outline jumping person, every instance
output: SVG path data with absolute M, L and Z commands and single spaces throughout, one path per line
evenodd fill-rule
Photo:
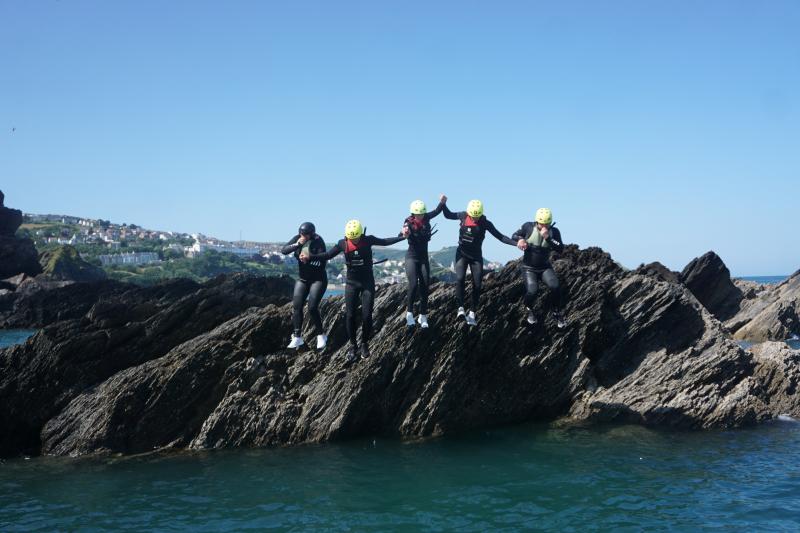
M 345 238 L 338 241 L 336 245 L 326 252 L 318 253 L 300 254 L 300 260 L 304 262 L 329 260 L 344 252 L 347 268 L 345 294 L 346 316 L 346 327 L 351 346 L 347 353 L 348 362 L 354 361 L 359 350 L 357 339 L 356 311 L 359 301 L 361 302 L 362 322 L 362 341 L 360 349 L 361 358 L 367 359 L 370 355 L 368 344 L 372 331 L 372 321 L 375 287 L 372 246 L 389 246 L 405 239 L 408 231 L 404 229 L 403 236 L 382 239 L 369 235 L 364 235 L 364 228 L 359 220 L 350 220 L 345 227 Z
M 560 230 L 552 225 L 552 211 L 547 208 L 541 208 L 536 211 L 535 222 L 526 222 L 513 234 L 512 239 L 516 240 L 518 248 L 524 251 L 522 274 L 526 290 L 524 301 L 528 311 L 527 316 L 527 322 L 534 325 L 537 321 L 533 308 L 540 281 L 544 282 L 550 290 L 550 308 L 557 323 L 558 328 L 564 328 L 567 324 L 562 313 L 562 295 L 558 278 L 550 262 L 549 258 L 551 251 L 561 252 L 564 247 Z
M 419 293 L 419 315 L 417 320 L 422 328 L 428 328 L 427 313 L 428 298 L 430 279 L 430 267 L 428 251 L 428 244 L 431 239 L 432 231 L 430 220 L 436 217 L 442 210 L 447 199 L 446 195 L 441 195 L 439 205 L 432 211 L 428 213 L 424 201 L 416 200 L 410 204 L 410 215 L 405 219 L 403 228 L 408 231 L 408 248 L 405 258 L 405 270 L 408 281 L 406 322 L 408 327 L 413 327 L 415 323 L 413 312 L 413 306 Z
M 291 340 L 287 348 L 296 349 L 303 345 L 304 341 L 301 335 L 303 322 L 303 306 L 308 298 L 308 309 L 317 334 L 317 350 L 325 349 L 327 338 L 323 331 L 322 321 L 319 309 L 320 302 L 326 290 L 328 282 L 325 259 L 308 262 L 299 261 L 301 254 L 309 255 L 317 253 L 324 253 L 326 249 L 325 241 L 316 233 L 314 224 L 310 222 L 304 222 L 299 227 L 298 234 L 289 241 L 281 250 L 284 255 L 294 254 L 298 260 L 299 276 L 295 284 L 293 298 L 293 332 Z
M 446 219 L 459 220 L 460 224 L 458 246 L 456 251 L 455 268 L 457 278 L 456 293 L 459 304 L 458 317 L 464 316 L 468 325 L 473 326 L 477 324 L 476 316 L 482 284 L 483 266 L 482 244 L 487 231 L 503 243 L 513 246 L 517 243 L 503 234 L 485 217 L 483 205 L 480 200 L 471 200 L 465 212 L 451 212 L 445 204 L 442 209 Z M 468 265 L 471 273 L 473 285 L 471 308 L 469 314 L 465 313 L 464 304 L 464 296 L 466 273 Z

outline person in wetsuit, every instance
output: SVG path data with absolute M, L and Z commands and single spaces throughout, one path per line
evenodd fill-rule
M 464 316 L 468 325 L 475 326 L 477 322 L 475 313 L 478 306 L 482 284 L 483 266 L 482 244 L 487 231 L 502 242 L 513 246 L 517 243 L 501 233 L 483 214 L 483 203 L 479 200 L 471 200 L 467 207 L 467 211 L 452 213 L 445 204 L 442 209 L 446 218 L 460 221 L 459 238 L 455 261 L 455 269 L 457 278 L 456 293 L 459 304 L 458 317 Z M 464 296 L 466 272 L 468 266 L 472 276 L 473 287 L 472 296 L 472 306 L 468 314 L 465 313 L 464 304 Z
M 299 277 L 295 284 L 293 298 L 293 333 L 290 343 L 287 348 L 295 349 L 305 344 L 301 334 L 303 322 L 303 309 L 306 299 L 308 299 L 308 311 L 317 333 L 317 349 L 321 350 L 325 348 L 327 341 L 327 337 L 324 333 L 319 307 L 322 298 L 326 290 L 328 282 L 325 259 L 306 262 L 299 261 L 300 255 L 304 253 L 308 255 L 325 252 L 326 248 L 324 240 L 316 233 L 314 224 L 310 222 L 305 222 L 299 226 L 298 235 L 294 236 L 281 250 L 284 255 L 293 254 L 298 259 L 299 271 Z
M 388 246 L 404 240 L 405 236 L 384 239 L 365 234 L 361 221 L 351 220 L 345 225 L 345 239 L 339 240 L 337 244 L 326 252 L 321 253 L 301 254 L 300 261 L 307 261 L 329 260 L 344 252 L 347 268 L 345 294 L 346 320 L 346 327 L 350 343 L 350 348 L 347 353 L 348 361 L 354 361 L 358 352 L 356 313 L 359 301 L 361 302 L 362 322 L 362 342 L 360 348 L 361 357 L 365 359 L 370 356 L 368 344 L 372 331 L 372 319 L 375 289 L 372 246 Z
M 414 327 L 413 307 L 419 293 L 419 313 L 418 322 L 422 328 L 428 328 L 427 313 L 428 298 L 430 279 L 430 267 L 428 251 L 428 244 L 432 236 L 432 229 L 429 221 L 436 217 L 442 210 L 447 199 L 445 195 L 441 195 L 439 205 L 432 211 L 428 213 L 424 202 L 417 200 L 411 203 L 410 208 L 411 214 L 405 219 L 403 228 L 408 232 L 408 248 L 405 258 L 405 269 L 408 281 L 406 322 L 409 327 Z
M 560 329 L 567 325 L 562 313 L 562 295 L 558 278 L 550 263 L 549 256 L 552 251 L 561 252 L 564 247 L 560 231 L 552 225 L 552 211 L 547 208 L 541 208 L 536 211 L 535 222 L 527 222 L 511 236 L 516 241 L 519 248 L 524 251 L 522 270 L 522 274 L 526 290 L 524 297 L 524 303 L 528 310 L 527 317 L 527 322 L 534 325 L 537 321 L 533 308 L 540 281 L 544 282 L 550 290 L 550 307 Z

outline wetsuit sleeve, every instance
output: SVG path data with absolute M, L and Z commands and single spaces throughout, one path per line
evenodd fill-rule
M 487 218 L 486 223 L 486 229 L 497 239 L 504 243 L 514 246 L 516 246 L 516 241 L 515 241 L 501 233 Z
M 440 202 L 434 210 L 430 212 L 425 214 L 425 220 L 429 220 L 434 218 L 437 216 L 446 208 L 445 204 Z
M 449 209 L 446 204 L 442 204 L 442 211 L 445 217 L 446 218 L 452 220 L 460 220 L 459 213 L 455 213 L 449 210 Z
M 325 251 L 326 249 L 326 245 L 324 240 L 322 237 L 318 237 L 317 242 L 318 245 L 321 250 Z
M 402 226 L 404 229 L 409 227 L 409 224 L 407 219 L 403 221 L 403 226 Z M 402 236 L 402 231 L 398 233 L 398 237 Z
M 406 239 L 402 236 L 387 238 L 380 238 L 372 236 L 368 236 L 367 239 L 368 244 L 372 245 L 383 246 L 389 246 Z
M 559 228 L 552 227 L 552 233 L 547 240 L 555 252 L 559 252 L 559 253 L 563 251 L 564 246 L 560 232 Z
M 300 236 L 299 234 L 294 237 L 281 248 L 281 254 L 288 255 L 294 252 L 299 248 L 296 243 Z
M 329 260 L 335 257 L 343 251 L 339 243 L 338 243 L 326 252 L 314 254 L 309 255 L 310 260 Z
M 512 234 L 511 240 L 518 241 L 521 239 L 525 240 L 529 237 L 531 228 L 530 229 L 531 224 L 527 222 L 522 225 L 523 226 Z

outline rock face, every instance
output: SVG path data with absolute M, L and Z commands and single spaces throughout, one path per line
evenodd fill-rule
M 622 421 L 687 428 L 734 427 L 768 419 L 786 411 L 795 415 L 794 390 L 782 380 L 780 363 L 767 365 L 728 339 L 721 325 L 683 285 L 642 273 L 624 271 L 600 249 L 579 250 L 571 245 L 554 265 L 566 290 L 569 326 L 561 331 L 539 307 L 540 323 L 531 327 L 525 321 L 518 261 L 487 277 L 476 329 L 456 319 L 454 286 L 436 283 L 431 290 L 430 330 L 407 331 L 402 316 L 405 286 L 382 287 L 377 294 L 372 358 L 347 365 L 343 356 L 346 342 L 341 296 L 323 302 L 324 325 L 330 335 L 328 352 L 289 352 L 284 349 L 290 330 L 291 305 L 286 297 L 260 291 L 248 285 L 276 283 L 239 277 L 210 286 L 177 289 L 174 296 L 150 294 L 141 288 L 137 299 L 124 293 L 98 301 L 84 314 L 49 326 L 25 343 L 0 353 L 0 450 L 7 455 L 21 452 L 75 455 L 103 452 L 135 453 L 164 448 L 210 448 L 293 444 L 374 435 L 417 438 L 506 423 L 563 418 L 592 421 Z
M 800 270 L 779 285 L 770 286 L 742 280 L 731 280 L 729 271 L 720 258 L 713 252 L 709 252 L 691 261 L 684 269 L 680 276 L 680 280 L 714 316 L 724 323 L 725 328 L 737 339 L 754 341 L 777 340 L 784 340 L 800 333 Z
M 84 261 L 74 247 L 66 245 L 58 248 L 56 250 L 45 252 L 40 256 L 39 261 L 42 266 L 44 275 L 53 280 L 83 282 L 101 281 L 107 278 L 105 271 L 101 268 Z
M 22 223 L 23 219 L 21 210 L 11 209 L 4 206 L 4 196 L 0 190 L 0 280 L 23 273 L 32 276 L 41 273 L 41 268 L 38 262 L 38 254 L 34 244 L 30 239 L 19 239 L 15 237 L 15 233 Z M 4 290 L 11 290 L 7 286 Z
M 19 239 L 15 237 L 15 233 L 22 223 L 23 219 L 22 212 L 19 210 L 6 208 L 0 201 L 0 280 L 23 273 L 33 276 L 41 272 L 41 268 L 38 262 L 38 255 L 33 242 L 29 239 Z
M 727 321 L 727 325 L 737 339 L 745 339 L 757 341 L 772 340 L 783 340 L 800 334 L 800 271 L 798 271 L 778 285 L 765 287 L 751 299 L 744 301 L 739 313 Z
M 75 309 L 62 312 L 67 318 L 43 329 L 26 344 L 0 351 L 0 455 L 39 451 L 42 426 L 77 396 L 100 385 L 122 370 L 134 368 L 162 356 L 183 343 L 205 334 L 251 307 L 261 307 L 288 301 L 293 284 L 289 277 L 261 278 L 237 275 L 230 277 L 221 277 L 201 285 L 188 280 L 179 280 L 146 288 L 115 282 L 103 282 L 96 284 L 75 284 L 58 290 L 36 293 L 50 302 L 76 298 Z
M 680 274 L 680 280 L 710 312 L 722 321 L 728 320 L 738 312 L 743 298 L 741 290 L 731 281 L 730 272 L 720 257 L 711 250 L 702 256 L 691 261 Z

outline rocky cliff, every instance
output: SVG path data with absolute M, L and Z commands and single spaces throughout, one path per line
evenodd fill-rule
M 289 284 L 237 276 L 201 286 L 170 285 L 129 293 L 117 288 L 86 310 L 45 328 L 25 344 L 0 351 L 0 452 L 6 455 L 24 452 L 71 455 L 105 452 L 134 453 L 166 448 L 209 448 L 298 444 L 373 435 L 419 438 L 492 425 L 534 420 L 620 421 L 683 428 L 735 427 L 760 422 L 782 414 L 800 414 L 790 370 L 796 355 L 789 350 L 761 358 L 740 348 L 686 287 L 653 269 L 643 272 L 622 270 L 602 249 L 568 247 L 555 266 L 567 292 L 568 327 L 560 331 L 542 308 L 537 309 L 543 319 L 534 327 L 525 322 L 518 262 L 487 277 L 477 329 L 456 319 L 454 286 L 438 283 L 431 288 L 431 329 L 407 331 L 402 318 L 405 286 L 381 287 L 376 298 L 373 357 L 347 365 L 344 354 L 346 340 L 341 296 L 325 300 L 322 311 L 330 340 L 326 353 L 285 351 L 290 325 Z
M 41 273 L 41 267 L 38 261 L 38 254 L 33 242 L 29 239 L 16 238 L 15 233 L 22 223 L 23 219 L 21 210 L 7 208 L 0 200 L 0 280 L 23 273 L 32 276 Z M 0 287 L 0 289 L 9 290 L 8 286 L 7 288 Z M 0 197 L 5 198 L 0 190 Z

